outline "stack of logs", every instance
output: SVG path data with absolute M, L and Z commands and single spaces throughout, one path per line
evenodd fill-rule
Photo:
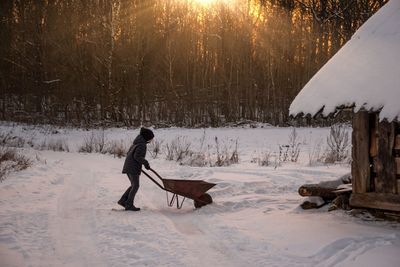
M 304 184 L 298 189 L 298 193 L 302 196 L 307 197 L 319 197 L 323 201 L 313 201 L 309 198 L 300 205 L 304 209 L 308 209 L 319 208 L 329 203 L 331 203 L 329 210 L 341 209 L 350 210 L 349 199 L 350 195 L 352 191 L 351 183 L 351 179 L 350 175 L 346 175 L 335 181 L 322 182 L 318 184 Z

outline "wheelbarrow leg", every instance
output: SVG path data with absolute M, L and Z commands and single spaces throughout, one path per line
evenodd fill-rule
M 178 194 L 174 193 L 173 194 L 171 200 L 169 200 L 168 193 L 166 190 L 167 201 L 167 205 L 171 207 L 172 207 L 175 201 L 176 201 L 176 203 L 177 209 L 181 209 L 183 205 L 184 200 L 185 202 L 186 197 L 185 196 L 181 202 L 179 202 Z

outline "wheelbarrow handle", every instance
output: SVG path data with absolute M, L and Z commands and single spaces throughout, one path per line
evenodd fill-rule
M 143 173 L 151 180 L 159 187 L 163 190 L 166 190 L 163 186 L 152 177 L 145 171 L 142 168 L 142 173 Z M 150 169 L 152 172 L 156 174 L 159 179 L 163 180 L 161 176 L 152 169 Z
M 163 180 L 163 179 L 154 169 L 150 168 L 148 169 L 153 172 L 159 179 Z

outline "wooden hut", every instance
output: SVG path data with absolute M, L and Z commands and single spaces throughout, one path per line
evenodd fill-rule
M 376 112 L 358 111 L 353 118 L 352 151 L 352 186 L 353 192 L 350 199 L 350 205 L 358 207 L 364 207 L 400 211 L 400 124 L 396 121 L 388 122 L 387 120 L 379 121 L 379 114 Z
M 354 207 L 361 207 L 396 211 L 400 211 L 400 45 L 400 0 L 391 0 L 368 20 L 353 36 L 304 87 L 292 103 L 290 109 L 290 114 L 294 116 L 301 114 L 314 116 L 318 115 L 329 116 L 338 112 L 343 108 L 351 108 L 355 113 L 353 117 L 352 152 L 352 163 L 351 167 L 353 191 L 350 200 L 350 205 Z

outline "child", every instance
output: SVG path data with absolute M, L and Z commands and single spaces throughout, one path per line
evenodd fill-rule
M 142 165 L 144 165 L 146 169 L 150 169 L 150 166 L 148 162 L 145 158 L 147 149 L 147 145 L 154 137 L 153 132 L 149 129 L 141 128 L 140 133 L 135 139 L 127 154 L 124 164 L 123 168 L 122 173 L 126 173 L 130 181 L 131 185 L 125 192 L 121 198 L 117 203 L 125 208 L 125 210 L 135 211 L 139 211 L 141 209 L 134 206 L 134 199 L 137 192 L 139 188 L 139 178 L 141 171 Z

